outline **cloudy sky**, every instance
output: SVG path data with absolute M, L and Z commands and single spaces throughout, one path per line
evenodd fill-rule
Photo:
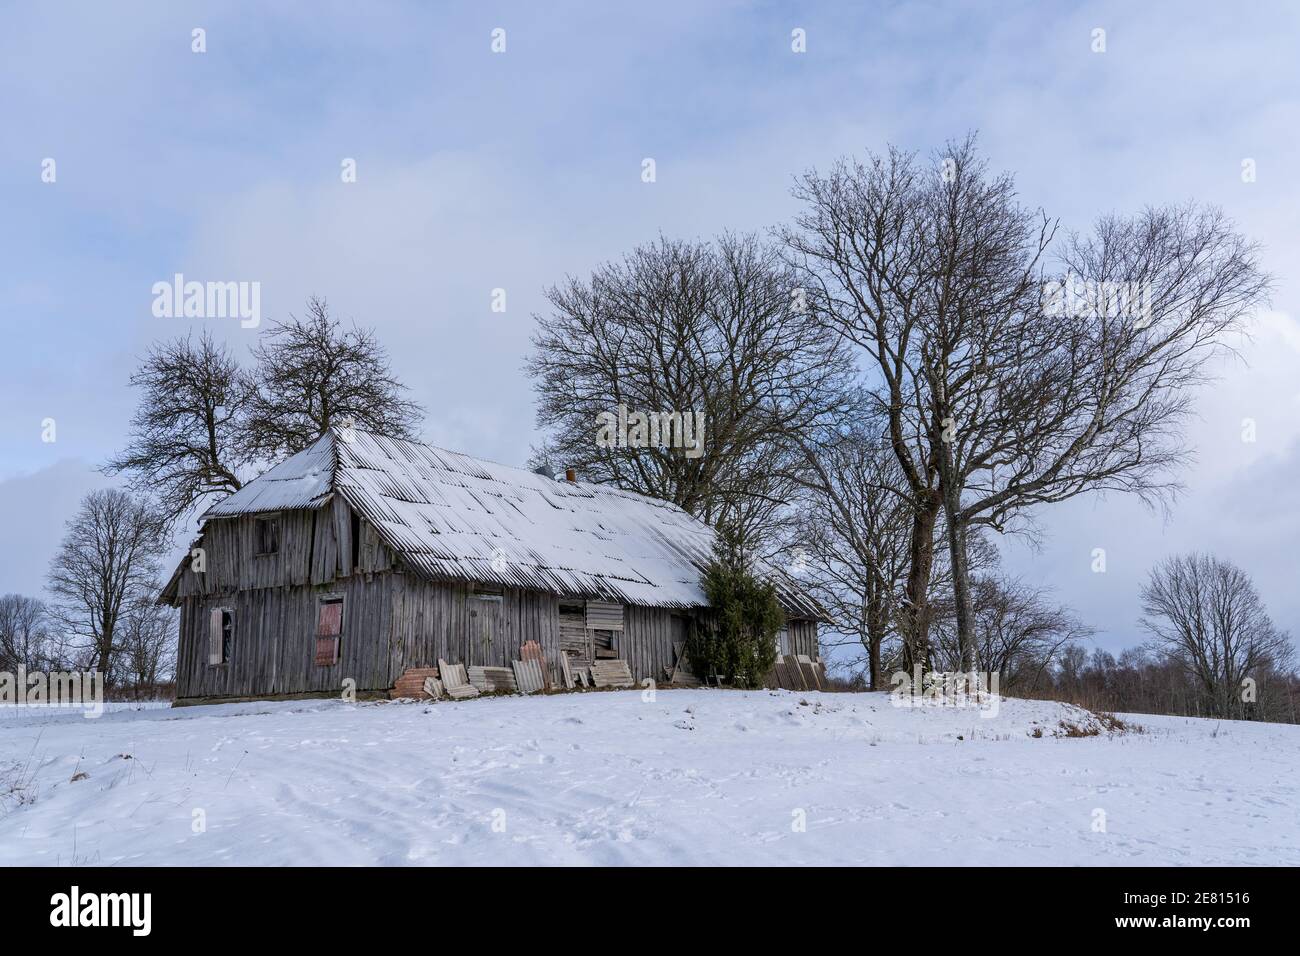
M 1024 200 L 1081 229 L 1097 214 L 1190 199 L 1220 204 L 1263 249 L 1266 267 L 1278 277 L 1272 306 L 1200 401 L 1186 492 L 1167 516 L 1121 498 L 1078 500 L 1040 515 L 1041 548 L 1003 542 L 1007 566 L 1073 606 L 1112 651 L 1137 642 L 1137 587 L 1152 562 L 1171 552 L 1209 548 L 1249 569 L 1279 623 L 1299 635 L 1300 443 L 1300 80 L 1293 65 L 1300 10 L 1296 3 L 997 4 L 920 3 L 690 3 L 363 4 L 113 3 L 6 5 L 0 19 L 0 529 L 0 591 L 38 592 L 64 523 L 84 491 L 108 483 L 94 468 L 122 444 L 135 401 L 126 379 L 150 341 L 185 333 L 188 321 L 153 317 L 151 286 L 179 272 L 191 279 L 260 282 L 263 316 L 281 319 L 319 293 L 342 315 L 375 327 L 427 414 L 428 442 L 519 465 L 536 439 L 531 391 L 520 371 L 544 287 L 651 238 L 767 228 L 791 216 L 790 177 L 804 169 L 889 143 L 926 151 L 976 128 L 993 165 L 1015 172 Z M 243 351 L 257 336 L 231 319 L 199 323 Z M 1107 572 L 1092 573 L 1092 550 L 1107 549 Z M 642 159 L 656 160 L 657 182 L 641 181 Z M 506 312 L 491 311 L 494 288 L 506 289 Z M 41 441 L 44 419 L 56 420 L 57 441 Z M 806 53 L 791 51 L 794 29 L 806 31 Z M 194 29 L 205 30 L 206 53 L 192 52 Z M 1256 442 L 1241 441 L 1245 418 L 1255 420 Z M 490 49 L 495 28 L 505 30 L 505 53 Z M 356 161 L 357 182 L 341 179 L 344 160 Z M 1242 182 L 1245 159 L 1254 160 L 1255 182 Z M 55 182 L 42 182 L 46 159 L 54 159 Z M 1095 52 L 1094 30 L 1105 30 L 1105 52 Z

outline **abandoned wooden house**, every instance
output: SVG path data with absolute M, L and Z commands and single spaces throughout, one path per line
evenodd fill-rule
M 508 666 L 526 641 L 538 641 L 552 667 L 564 653 L 577 665 L 609 657 L 626 660 L 635 678 L 661 681 L 674 670 L 690 617 L 705 605 L 698 572 L 711 553 L 713 530 L 669 503 L 603 485 L 562 480 L 406 441 L 337 428 L 204 512 L 199 536 L 159 597 L 181 610 L 176 693 L 179 702 L 338 693 L 348 679 L 359 694 L 386 692 L 408 668 L 432 667 L 439 659 L 469 665 Z M 785 577 L 776 575 L 789 624 L 779 637 L 782 653 L 816 656 L 819 608 Z

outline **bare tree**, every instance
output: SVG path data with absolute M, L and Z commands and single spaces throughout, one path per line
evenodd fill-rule
M 837 628 L 859 640 L 865 652 L 869 688 L 875 690 L 884 687 L 883 657 L 887 657 L 886 646 L 897 633 L 898 604 L 906 572 L 911 514 L 906 489 L 893 454 L 874 433 L 857 430 L 844 435 L 809 456 L 807 467 L 814 480 L 797 514 L 790 566 L 808 589 L 828 611 Z
M 271 324 L 254 354 L 258 364 L 252 374 L 255 387 L 247 423 L 250 454 L 271 461 L 303 450 L 332 425 L 347 424 L 395 438 L 414 438 L 424 410 L 404 396 L 407 390 L 391 372 L 387 354 L 371 329 L 347 328 L 330 314 L 326 300 L 314 297 L 308 300 L 306 318 Z
M 1255 251 L 1216 210 L 1180 207 L 1146 211 L 1131 219 L 1104 218 L 1092 239 L 1073 238 L 1063 256 L 1067 277 L 1093 294 L 1072 312 L 1028 304 L 1018 315 L 1020 332 L 1008 350 L 1002 322 L 981 323 L 991 331 L 969 337 L 965 352 L 975 356 L 975 373 L 952 391 L 942 413 L 955 424 L 953 440 L 945 444 L 952 476 L 945 499 L 952 526 L 961 530 L 976 522 L 1004 530 L 1034 507 L 1093 491 L 1133 493 L 1149 502 L 1168 501 L 1179 486 L 1172 470 L 1188 459 L 1183 426 L 1193 412 L 1194 386 L 1204 381 L 1207 361 L 1225 346 L 1225 334 L 1266 297 L 1268 281 L 1255 262 Z M 1116 301 L 1120 289 L 1132 290 L 1128 308 Z
M 112 682 L 118 676 L 115 670 L 121 638 L 120 627 L 124 617 L 139 604 L 152 601 L 156 594 L 161 559 L 167 546 L 164 522 L 153 504 L 118 489 L 94 491 L 84 497 L 76 515 L 67 523 L 67 532 L 50 566 L 47 588 L 52 597 L 50 616 L 62 632 L 57 636 Z
M 790 260 L 811 302 L 811 312 L 829 323 L 862 348 L 871 361 L 871 397 L 886 422 L 889 443 L 897 459 L 909 500 L 911 519 L 907 576 L 900 608 L 903 625 L 904 668 L 929 663 L 930 585 L 934 569 L 934 540 L 942 502 L 935 448 L 938 434 L 928 412 L 923 378 L 915 360 L 915 339 L 927 296 L 925 262 L 928 252 L 921 175 L 910 157 L 893 149 L 886 157 L 871 156 L 866 164 L 841 159 L 825 177 L 812 171 L 799 180 L 794 192 L 805 204 L 793 227 L 781 231 Z
M 966 664 L 974 664 L 976 626 L 968 556 L 971 525 L 981 524 L 1005 532 L 1023 528 L 1029 509 L 1091 491 L 1126 491 L 1157 500 L 1174 490 L 1168 471 L 1185 458 L 1181 427 L 1190 410 L 1191 390 L 1228 331 L 1266 296 L 1269 282 L 1256 263 L 1256 252 L 1217 211 L 1186 208 L 1147 211 L 1133 219 L 1103 218 L 1094 239 L 1073 238 L 1061 255 L 1067 275 L 1049 275 L 1044 264 L 1056 232 L 1055 222 L 1019 206 L 1010 176 L 991 176 L 970 137 L 937 154 L 928 170 L 897 150 L 863 164 L 839 163 L 826 178 L 811 172 L 795 191 L 808 207 L 785 237 L 795 263 L 813 292 L 818 313 L 862 346 L 872 361 L 873 393 L 890 423 L 891 441 L 913 496 L 914 532 L 908 587 L 913 655 L 928 654 L 925 586 L 933 570 L 932 537 L 939 509 L 945 511 L 956 625 Z M 1053 282 L 1093 291 L 1065 308 L 1045 292 Z
M 137 699 L 157 697 L 159 685 L 174 675 L 178 637 L 177 613 L 174 609 L 152 602 L 138 602 L 127 611 L 123 621 L 119 671 L 124 682 L 129 680 Z
M 46 609 L 44 603 L 36 598 L 13 593 L 0 596 L 0 671 L 14 672 L 21 666 L 31 670 L 43 670 L 48 660 L 48 636 L 46 624 Z
M 1085 648 L 1076 643 L 1071 643 L 1063 648 L 1057 660 L 1058 678 L 1060 686 L 1070 693 L 1077 693 L 1082 685 L 1088 659 L 1088 654 Z
M 141 392 L 127 447 L 104 466 L 105 474 L 127 473 L 131 490 L 154 495 L 169 522 L 177 520 L 212 496 L 224 496 L 241 489 L 241 471 L 252 459 L 243 430 L 254 389 L 232 352 L 204 332 L 196 343 L 188 337 L 153 346 L 130 381 Z
M 548 292 L 553 314 L 541 318 L 528 368 L 538 396 L 538 424 L 551 435 L 535 457 L 580 470 L 590 480 L 611 483 L 672 502 L 708 522 L 729 524 L 750 541 L 783 509 L 793 493 L 788 473 L 801 458 L 795 439 L 840 423 L 852 374 L 851 361 L 836 337 L 811 318 L 778 254 L 753 237 L 725 235 L 710 243 L 663 239 L 636 249 L 622 261 L 600 265 L 588 281 L 572 278 Z M 621 406 L 631 412 L 663 417 L 689 413 L 702 428 L 702 448 L 660 440 L 599 443 L 601 416 L 616 414 Z
M 1152 636 L 1152 648 L 1192 677 L 1212 716 L 1241 717 L 1245 712 L 1243 693 L 1246 678 L 1257 679 L 1261 670 L 1289 666 L 1293 653 L 1289 636 L 1275 627 L 1253 583 L 1242 570 L 1230 562 L 1211 555 L 1197 553 L 1168 558 L 1155 567 L 1141 593 L 1143 613 L 1140 623 Z
M 975 670 L 999 674 L 1000 688 L 1007 690 L 1034 685 L 1054 666 L 1059 664 L 1063 674 L 1070 674 L 1083 665 L 1076 655 L 1084 653 L 1076 642 L 1091 637 L 1092 630 L 1078 621 L 1071 609 L 1053 603 L 1045 590 L 1029 586 L 1017 579 L 997 574 L 984 574 L 973 578 L 973 605 L 976 637 L 973 662 L 964 660 L 954 614 L 939 613 L 936 617 L 936 661 L 943 670 Z

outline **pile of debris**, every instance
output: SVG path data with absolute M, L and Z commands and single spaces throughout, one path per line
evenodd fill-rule
M 436 668 L 410 668 L 403 673 L 390 693 L 391 698 L 434 699 L 463 699 L 488 694 L 531 694 L 581 688 L 632 688 L 635 682 L 627 662 L 621 659 L 598 659 L 589 664 L 580 664 L 564 652 L 559 652 L 558 668 L 549 664 L 538 641 L 528 641 L 520 649 L 520 660 L 513 661 L 510 667 L 452 664 L 440 659 Z M 805 654 L 779 656 L 763 684 L 766 688 L 802 691 L 830 690 L 823 662 Z M 699 687 L 701 683 L 692 672 L 683 644 L 674 643 L 675 665 L 664 669 L 669 686 Z
M 581 687 L 610 688 L 632 688 L 634 680 L 627 662 L 620 659 L 608 659 L 580 666 L 566 654 L 560 653 L 558 673 L 553 673 L 538 641 L 529 641 L 521 646 L 520 657 L 509 666 L 468 666 L 439 659 L 437 668 L 409 668 L 398 679 L 390 694 L 393 699 L 406 698 L 439 700 L 445 698 L 460 700 L 486 694 L 516 693 L 529 694 Z

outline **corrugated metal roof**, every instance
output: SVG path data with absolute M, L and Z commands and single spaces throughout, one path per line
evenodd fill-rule
M 336 458 L 331 443 L 326 435 L 309 447 L 274 466 L 236 492 L 212 506 L 202 515 L 202 519 L 280 510 L 313 509 L 325 502 L 331 492 Z
M 699 585 L 700 566 L 710 557 L 714 530 L 670 503 L 608 486 L 558 481 L 531 472 L 408 441 L 396 440 L 364 432 L 335 430 L 206 511 L 204 519 L 258 512 L 319 507 L 333 491 L 370 522 L 407 567 L 430 578 L 504 585 L 648 606 L 689 607 L 707 604 Z M 824 615 L 788 578 L 771 568 L 763 568 L 775 579 L 789 612 L 819 618 Z

